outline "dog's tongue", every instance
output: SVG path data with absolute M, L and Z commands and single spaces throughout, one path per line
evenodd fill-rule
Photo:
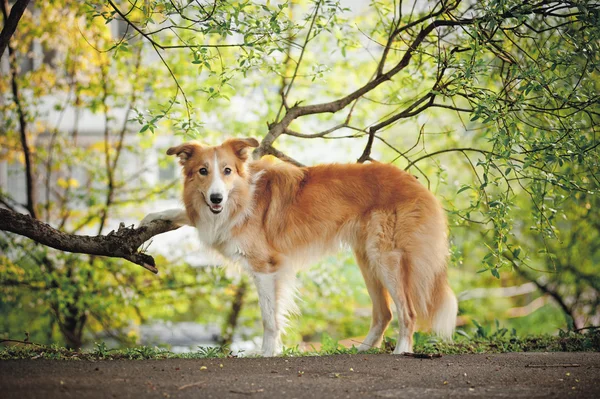
M 222 205 L 218 205 L 214 204 L 210 206 L 210 207 L 213 212 L 218 213 L 221 211 L 222 211 L 223 207 Z

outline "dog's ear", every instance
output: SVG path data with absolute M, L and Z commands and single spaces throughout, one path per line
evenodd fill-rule
M 252 148 L 255 148 L 259 146 L 259 142 L 253 138 L 246 138 L 242 139 L 229 139 L 223 144 L 231 147 L 233 151 L 240 160 L 245 161 L 247 160 Z
M 179 161 L 181 165 L 184 165 L 187 160 L 193 155 L 195 151 L 199 150 L 202 146 L 196 142 L 188 142 L 178 146 L 172 147 L 167 150 L 167 155 L 175 155 L 179 157 Z

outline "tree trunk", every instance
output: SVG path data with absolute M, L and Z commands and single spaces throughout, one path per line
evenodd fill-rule
M 233 299 L 231 304 L 231 308 L 225 324 L 223 330 L 222 337 L 220 343 L 227 346 L 231 344 L 233 340 L 233 336 L 237 327 L 239 316 L 243 306 L 244 297 L 246 293 L 247 289 L 247 279 L 243 276 L 237 288 Z

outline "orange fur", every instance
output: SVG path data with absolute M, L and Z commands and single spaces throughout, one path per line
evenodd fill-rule
M 225 256 L 242 263 L 255 278 L 260 289 L 265 288 L 263 319 L 265 330 L 263 349 L 268 356 L 276 353 L 267 342 L 276 341 L 285 319 L 286 309 L 279 305 L 280 298 L 291 295 L 285 279 L 292 278 L 298 266 L 344 243 L 352 246 L 373 302 L 373 319 L 370 332 L 360 350 L 379 345 L 392 316 L 391 305 L 395 305 L 400 324 L 397 350 L 411 351 L 416 317 L 432 320 L 434 329 L 447 338 L 451 335 L 456 315 L 456 301 L 447 283 L 446 260 L 448 251 L 445 214 L 436 198 L 411 175 L 389 164 L 334 164 L 300 168 L 287 163 L 276 163 L 264 160 L 248 161 L 248 149 L 259 144 L 253 139 L 232 139 L 216 147 L 204 147 L 194 142 L 169 149 L 169 153 L 180 155 L 185 180 L 183 199 L 190 224 L 196 226 L 203 240 Z M 206 211 L 209 177 L 197 174 L 200 167 L 210 167 L 212 158 L 218 159 L 221 167 L 230 167 L 235 172 L 221 177 L 230 195 L 222 215 L 214 215 Z M 270 275 L 277 276 L 268 284 L 261 281 Z M 275 290 L 274 297 L 269 297 L 269 290 Z

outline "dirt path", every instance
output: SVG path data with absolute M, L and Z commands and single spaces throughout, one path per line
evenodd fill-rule
M 0 398 L 111 398 L 115 397 L 180 398 L 328 398 L 492 397 L 513 398 L 571 397 L 584 398 L 600 398 L 600 353 L 513 353 L 485 355 L 449 355 L 433 360 L 418 359 L 389 355 L 344 355 L 324 357 L 282 358 L 267 359 L 259 358 L 185 360 L 111 361 L 64 361 L 30 360 L 0 361 Z

